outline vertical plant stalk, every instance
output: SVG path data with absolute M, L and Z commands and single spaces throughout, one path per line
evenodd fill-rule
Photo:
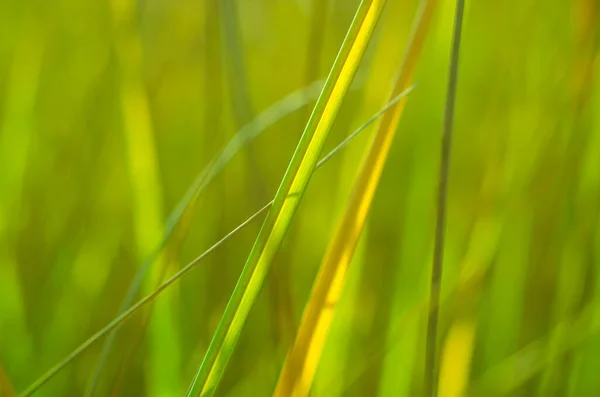
M 120 73 L 119 91 L 126 143 L 128 167 L 131 180 L 135 237 L 139 259 L 148 257 L 162 239 L 163 208 L 163 197 L 154 137 L 154 128 L 150 112 L 150 105 L 142 77 L 143 55 L 143 47 L 140 36 L 136 31 L 136 0 L 112 2 L 112 15 L 117 35 L 115 45 L 116 56 Z M 176 302 L 176 294 L 168 294 L 157 305 L 149 324 L 150 331 L 147 343 L 147 361 L 149 370 L 146 376 L 147 392 L 148 396 L 171 396 L 177 385 L 180 374 L 180 345 L 177 337 L 175 313 L 172 309 Z M 149 294 L 161 283 L 161 274 L 168 265 L 167 258 L 159 255 L 160 265 L 153 268 L 143 285 L 144 291 Z M 164 334 L 172 337 L 164 338 Z
M 157 262 L 155 268 L 150 272 L 153 280 L 149 291 L 155 290 L 164 279 L 168 269 L 176 264 L 178 254 L 187 234 L 194 213 L 199 191 L 209 180 L 209 171 L 214 167 L 214 163 L 210 163 L 197 178 L 195 184 L 198 189 L 182 208 L 179 216 L 174 223 L 169 224 L 173 217 L 172 213 L 167 221 L 167 228 L 162 234 L 160 243 L 139 270 L 128 294 L 131 298 L 126 298 L 127 304 L 123 305 L 121 311 L 132 303 L 133 295 L 131 293 L 141 273 L 145 273 L 150 263 Z M 213 77 L 206 80 L 205 90 L 206 94 L 205 127 L 206 131 L 215 131 L 214 136 L 220 136 L 219 125 L 219 116 L 221 112 L 221 69 L 218 43 L 219 39 L 218 8 L 217 0 L 212 0 L 205 3 L 207 19 L 205 26 L 206 43 L 205 47 L 207 63 L 206 65 L 207 75 Z M 121 353 L 123 357 L 112 383 L 112 395 L 118 395 L 127 373 L 130 364 L 144 339 L 152 317 L 153 305 L 149 306 L 141 316 L 139 325 L 133 332 L 132 342 L 125 347 Z M 90 397 L 94 392 L 103 366 L 117 329 L 107 339 L 98 363 L 86 390 L 86 397 Z M 143 282 L 143 276 L 139 282 Z
M 500 211 L 491 211 L 485 209 L 476 219 L 461 269 L 461 274 L 458 278 L 460 287 L 451 286 L 441 298 L 440 304 L 447 303 L 448 291 L 456 290 L 452 297 L 454 319 L 441 349 L 439 385 L 436 397 L 457 397 L 464 396 L 470 382 L 471 366 L 478 332 L 477 314 L 480 310 L 479 304 L 484 286 L 489 285 L 484 281 L 500 248 L 501 236 L 505 221 L 505 214 Z M 485 187 L 482 192 L 484 199 L 489 193 L 489 188 Z M 492 193 L 491 202 L 495 201 L 496 195 Z M 481 275 L 473 277 L 477 272 Z
M 248 90 L 248 85 L 246 76 L 243 46 L 240 39 L 240 34 L 237 4 L 232 0 L 217 0 L 216 19 L 220 19 L 220 27 L 224 43 L 224 56 L 230 92 L 233 104 L 233 113 L 237 128 L 240 128 L 255 118 L 255 111 Z M 249 186 L 252 196 L 259 201 L 262 201 L 265 197 L 266 188 L 263 180 L 259 178 L 258 181 Z M 260 175 L 258 165 L 257 157 L 255 153 L 253 143 L 248 143 L 248 161 L 250 169 Z
M 227 77 L 230 82 L 229 86 L 233 103 L 233 113 L 238 129 L 255 118 L 255 111 L 248 90 L 248 86 L 245 69 L 245 63 L 243 47 L 243 43 L 241 43 L 237 5 L 233 0 L 217 0 L 217 18 L 221 20 L 220 26 L 224 43 L 225 57 L 227 61 L 225 65 L 227 72 Z M 252 196 L 259 202 L 265 199 L 266 193 L 266 189 L 264 181 L 260 178 L 249 186 Z M 259 166 L 253 143 L 248 143 L 248 161 L 250 169 L 260 176 Z
M 425 355 L 425 396 L 433 397 L 437 396 L 437 367 L 436 358 L 437 332 L 439 317 L 439 306 L 442 277 L 447 203 L 447 196 L 453 129 L 457 84 L 459 51 L 464 10 L 464 0 L 457 0 L 452 45 L 448 86 L 442 139 L 437 206 L 437 217 L 430 292 L 430 304 L 432 308 L 429 314 Z
M 248 314 L 261 287 L 272 261 L 289 226 L 314 169 L 320 152 L 347 91 L 359 65 L 385 2 L 384 0 L 363 1 L 360 4 L 311 116 L 277 192 L 273 204 L 257 238 L 205 356 L 188 391 L 187 396 L 201 395 L 206 396 L 213 395 L 234 349 Z
M 463 260 L 464 264 L 460 276 L 454 280 L 441 297 L 439 304 L 445 307 L 454 306 L 456 302 L 470 301 L 472 296 L 479 293 L 487 279 L 492 259 L 497 250 L 499 235 L 503 225 L 502 218 L 497 218 L 488 219 L 480 218 L 473 229 L 468 249 Z M 342 391 L 342 396 L 361 377 L 365 374 L 369 367 L 373 366 L 379 360 L 401 344 L 400 339 L 390 339 L 367 352 L 361 363 L 353 363 L 350 373 L 346 376 L 348 381 Z M 423 294 L 420 299 L 400 316 L 391 334 L 396 334 L 417 322 L 432 310 L 429 304 L 428 295 Z M 410 391 L 405 393 L 397 395 L 410 395 Z
M 137 328 L 134 332 L 134 336 L 131 343 L 123 351 L 123 357 L 113 383 L 111 395 L 116 396 L 121 395 L 120 391 L 125 380 L 127 372 L 136 353 L 139 349 L 140 345 L 143 340 L 151 321 L 155 305 L 149 305 L 144 312 Z M 166 247 L 162 256 L 162 262 L 159 271 L 159 275 L 152 290 L 156 290 L 165 279 L 168 267 L 176 262 L 177 256 L 185 239 L 186 234 L 193 215 L 194 207 L 192 206 L 187 208 L 182 217 L 181 222 L 174 232 L 174 236 L 171 241 Z
M 310 8 L 310 28 L 307 46 L 305 72 L 305 82 L 313 81 L 319 77 L 319 73 L 322 57 L 323 47 L 325 42 L 327 22 L 327 13 L 330 0 L 312 0 Z M 311 114 L 308 109 L 307 113 L 303 113 L 301 118 L 303 125 Z
M 246 81 L 244 55 L 240 38 L 238 18 L 237 5 L 233 0 L 220 0 L 218 3 L 219 10 L 217 18 L 221 19 L 221 24 L 227 57 L 229 58 L 229 62 L 225 65 L 228 71 L 228 76 L 230 80 L 230 86 L 233 103 L 233 111 L 238 127 L 250 122 L 254 117 L 255 112 L 252 105 L 248 90 L 248 85 Z
M 367 215 L 406 101 L 405 97 L 388 113 L 382 118 L 356 181 L 342 220 L 329 246 L 309 300 L 304 312 L 302 322 L 293 347 L 287 357 L 274 394 L 279 397 L 294 395 L 304 396 L 308 393 L 320 358 L 346 276 L 347 270 L 366 220 Z M 403 61 L 396 78 L 392 96 L 397 95 L 409 86 L 428 30 L 436 0 L 426 0 L 422 4 L 413 27 Z

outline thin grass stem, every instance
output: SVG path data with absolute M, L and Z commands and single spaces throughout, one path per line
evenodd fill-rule
M 438 371 L 436 359 L 437 341 L 437 333 L 439 317 L 439 306 L 442 276 L 447 204 L 447 196 L 454 118 L 457 85 L 459 52 L 464 10 L 464 0 L 457 0 L 450 64 L 449 78 L 442 139 L 437 206 L 437 217 L 430 292 L 430 305 L 432 309 L 429 315 L 428 322 L 425 356 L 425 396 L 437 397 L 437 375 Z

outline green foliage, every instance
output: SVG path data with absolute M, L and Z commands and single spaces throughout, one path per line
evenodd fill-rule
M 364 130 L 313 174 L 320 155 L 336 147 L 389 100 L 396 71 L 400 68 L 419 0 L 388 1 L 347 82 L 305 166 L 299 195 L 288 196 L 289 181 L 305 152 L 293 153 L 300 140 L 307 146 L 331 87 L 317 100 L 338 53 L 361 1 L 265 0 L 26 2 L 0 1 L 0 343 L 0 396 L 24 395 L 49 396 L 184 395 L 206 353 L 220 350 L 208 347 L 256 239 L 265 242 L 284 202 L 295 204 L 267 258 L 234 332 L 237 344 L 230 345 L 210 391 L 219 396 L 263 396 L 273 394 L 318 271 L 354 188 L 357 174 L 376 131 Z M 447 218 L 436 358 L 449 373 L 465 377 L 455 384 L 445 378 L 443 392 L 474 396 L 599 396 L 600 344 L 600 92 L 598 84 L 599 1 L 466 1 L 446 211 Z M 434 249 L 436 184 L 447 86 L 455 0 L 439 0 L 413 79 L 418 85 L 409 96 L 358 243 L 329 333 L 315 368 L 312 396 L 414 396 L 423 393 L 430 268 Z M 261 233 L 259 225 L 277 197 Z M 265 250 L 256 249 L 249 264 Z

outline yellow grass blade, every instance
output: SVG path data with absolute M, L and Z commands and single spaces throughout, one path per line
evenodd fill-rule
M 443 348 L 440 375 L 440 381 L 438 397 L 459 397 L 464 395 L 469 378 L 471 362 L 474 346 L 476 327 L 476 322 L 472 319 L 466 320 L 458 320 L 451 328 L 445 344 Z
M 356 181 L 352 194 L 341 223 L 329 246 L 304 314 L 295 343 L 287 358 L 279 379 L 275 393 L 277 397 L 291 396 L 303 396 L 308 394 L 326 339 L 340 294 L 344 284 L 349 263 L 356 247 L 361 232 L 396 131 L 406 100 L 402 99 L 396 106 L 394 110 L 383 117 Z M 436 0 L 426 0 L 422 4 L 409 40 L 408 46 L 392 92 L 392 97 L 397 95 L 409 87 L 430 23 Z

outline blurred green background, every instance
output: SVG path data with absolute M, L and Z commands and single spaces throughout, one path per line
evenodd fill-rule
M 84 0 L 28 1 L 0 0 L 0 393 L 22 390 L 116 316 L 137 271 L 159 246 L 168 218 L 197 176 L 237 132 L 285 96 L 326 77 L 357 6 L 358 0 Z M 447 235 L 440 330 L 442 377 L 448 382 L 465 372 L 468 386 L 456 395 L 600 396 L 600 184 L 600 91 L 594 78 L 599 67 L 600 2 L 596 0 L 467 1 L 461 54 L 449 196 Z M 319 367 L 313 389 L 314 396 L 415 396 L 421 392 L 426 313 L 418 310 L 427 295 L 433 245 L 437 177 L 454 8 L 453 0 L 439 1 L 411 93 Z M 205 352 L 259 228 L 259 220 L 232 238 L 156 299 L 152 312 L 143 309 L 121 328 L 99 376 L 93 395 L 176 396 L 184 394 Z M 316 172 L 250 317 L 217 394 L 225 396 L 263 396 L 272 393 L 323 255 L 347 199 L 372 130 L 368 130 Z M 151 292 L 162 279 L 195 258 L 273 197 L 314 104 L 314 88 L 307 105 L 292 113 L 276 105 L 278 120 L 242 149 L 206 187 L 145 277 L 138 298 Z M 326 145 L 328 151 L 385 105 L 418 5 L 416 0 L 390 0 Z M 41 396 L 81 396 L 87 391 L 104 345 L 100 340 L 37 392 Z M 456 330 L 467 329 L 467 342 L 452 342 Z

